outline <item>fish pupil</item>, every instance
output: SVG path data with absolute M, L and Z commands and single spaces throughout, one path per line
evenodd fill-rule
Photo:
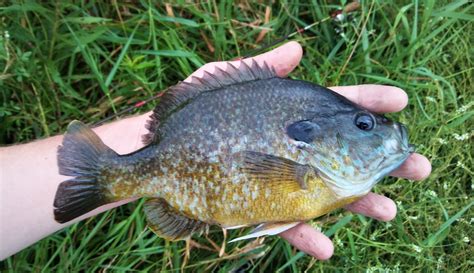
M 375 122 L 372 116 L 366 113 L 362 113 L 357 115 L 355 121 L 355 125 L 360 129 L 366 131 L 372 130 L 374 126 Z

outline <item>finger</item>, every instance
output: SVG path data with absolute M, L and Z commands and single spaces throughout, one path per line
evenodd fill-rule
M 373 193 L 369 193 L 361 199 L 357 201 L 346 206 L 345 208 L 355 213 L 358 213 L 378 220 L 385 221 L 390 221 L 395 217 L 397 212 L 397 208 L 394 202 L 390 199 L 384 196 Z
M 255 60 L 258 64 L 263 65 L 265 61 L 269 66 L 274 68 L 278 76 L 282 77 L 287 75 L 290 72 L 297 66 L 301 59 L 303 52 L 302 48 L 300 44 L 296 42 L 289 42 L 283 45 L 265 53 L 249 58 L 243 60 L 249 65 L 251 64 L 252 60 Z M 192 76 L 198 77 L 202 77 L 204 75 L 204 71 L 211 73 L 213 73 L 215 68 L 218 67 L 222 69 L 226 69 L 228 61 L 224 61 L 222 62 L 213 62 L 206 64 L 200 68 L 188 77 L 185 81 L 190 81 Z M 229 62 L 238 67 L 241 61 L 231 61 Z
M 290 229 L 279 234 L 279 235 L 291 244 L 300 250 L 320 260 L 326 260 L 330 258 L 333 254 L 334 248 L 332 243 L 330 239 L 320 232 L 316 230 L 308 224 L 302 223 L 293 228 Z
M 393 176 L 400 177 L 413 180 L 422 180 L 429 176 L 431 172 L 431 165 L 429 161 L 425 156 L 415 153 L 410 155 L 406 161 L 396 170 L 389 175 Z
M 302 57 L 303 50 L 300 44 L 296 42 L 292 41 L 285 44 L 268 52 L 258 55 L 252 58 L 244 59 L 250 65 L 250 60 L 254 59 L 257 63 L 262 64 L 265 62 L 270 66 L 273 66 L 278 76 L 283 77 L 287 75 L 298 65 Z
M 405 108 L 408 102 L 408 97 L 404 90 L 397 87 L 380 85 L 358 85 L 354 86 L 350 86 L 330 87 L 330 89 L 344 96 L 359 105 L 371 111 L 379 113 L 388 112 L 396 112 Z

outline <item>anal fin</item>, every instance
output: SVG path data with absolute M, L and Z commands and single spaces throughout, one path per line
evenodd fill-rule
M 155 234 L 165 239 L 174 241 L 177 240 L 183 240 L 188 238 L 195 232 L 201 231 L 206 225 L 206 223 L 188 217 L 182 214 L 169 205 L 164 199 L 157 198 L 147 200 L 144 206 L 144 210 L 147 217 L 148 224 Z
M 265 223 L 258 226 L 247 235 L 239 237 L 228 242 L 230 243 L 242 240 L 244 240 L 258 237 L 270 235 L 276 235 L 289 229 L 294 227 L 300 223 L 301 222 L 294 222 L 286 223 L 279 222 L 277 223 Z
M 227 230 L 230 230 L 244 228 L 249 226 L 245 224 L 243 225 L 227 226 L 222 227 Z

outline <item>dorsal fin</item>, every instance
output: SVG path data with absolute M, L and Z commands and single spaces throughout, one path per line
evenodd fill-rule
M 160 126 L 160 122 L 164 121 L 167 117 L 203 92 L 217 89 L 236 84 L 257 80 L 273 78 L 277 76 L 273 67 L 269 67 L 265 61 L 262 66 L 253 59 L 250 66 L 245 62 L 241 60 L 238 68 L 228 61 L 226 70 L 216 67 L 214 73 L 205 72 L 201 78 L 195 77 L 191 77 L 191 82 L 181 82 L 167 89 L 161 98 L 159 103 L 155 108 L 146 126 L 150 133 L 143 136 L 143 141 L 146 145 L 159 142 L 159 135 L 158 131 Z

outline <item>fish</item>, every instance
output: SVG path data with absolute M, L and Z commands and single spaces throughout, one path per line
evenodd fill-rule
M 279 77 L 273 68 L 266 63 L 240 61 L 236 66 L 229 62 L 226 68 L 181 82 L 167 89 L 152 113 L 146 126 L 149 132 L 143 136 L 144 147 L 129 154 L 120 155 L 105 145 L 91 129 L 76 119 L 69 124 L 57 154 L 59 173 L 70 178 L 59 184 L 54 201 L 54 217 L 57 222 L 66 223 L 102 205 L 130 198 L 146 198 L 144 210 L 150 230 L 168 240 L 185 240 L 213 225 L 228 229 L 257 226 L 253 231 L 237 240 L 277 234 L 298 224 L 319 217 L 365 196 L 377 182 L 401 165 L 415 149 L 408 141 L 407 127 L 378 113 L 372 112 L 350 101 L 341 95 L 324 87 L 310 82 Z

